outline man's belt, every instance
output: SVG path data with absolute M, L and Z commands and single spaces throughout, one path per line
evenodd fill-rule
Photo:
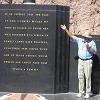
M 88 58 L 86 59 L 78 58 L 84 61 L 87 60 L 92 60 L 92 58 Z

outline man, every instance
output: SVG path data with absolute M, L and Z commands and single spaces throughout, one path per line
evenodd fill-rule
M 85 92 L 85 98 L 89 98 L 90 97 L 91 89 L 91 81 L 92 65 L 93 61 L 92 58 L 94 53 L 95 55 L 97 51 L 96 47 L 96 43 L 92 40 L 92 36 L 90 35 L 89 30 L 85 30 L 87 31 L 81 36 L 83 37 L 78 37 L 72 34 L 72 32 L 69 32 L 66 27 L 65 25 L 61 25 L 60 27 L 66 32 L 68 36 L 74 40 L 78 45 L 78 57 L 79 55 L 78 64 L 78 71 L 79 87 L 79 91 L 78 95 L 75 96 L 79 97 L 83 97 L 82 96 Z M 86 81 L 86 86 L 85 83 L 85 79 Z

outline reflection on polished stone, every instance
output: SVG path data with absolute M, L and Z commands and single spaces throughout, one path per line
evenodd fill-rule
M 0 97 L 0 100 L 48 100 L 46 98 L 40 95 L 36 94 L 26 93 L 27 94 L 17 93 L 10 93 L 5 95 L 4 95 Z

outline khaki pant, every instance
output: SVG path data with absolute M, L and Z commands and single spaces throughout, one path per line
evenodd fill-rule
M 93 61 L 91 60 L 83 60 L 79 59 L 78 62 L 78 72 L 79 86 L 79 92 L 82 93 L 85 91 L 86 93 L 90 93 L 91 91 L 91 77 L 92 69 L 92 65 Z M 86 83 L 86 88 L 85 85 L 85 81 Z

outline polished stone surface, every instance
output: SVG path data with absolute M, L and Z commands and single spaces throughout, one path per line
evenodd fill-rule
M 37 95 L 39 94 L 27 93 L 0 93 L 0 100 L 100 100 L 100 95 L 99 94 L 95 95 L 94 95 L 88 99 L 84 99 L 84 97 L 80 98 L 76 98 L 76 94 L 78 93 L 68 93 L 54 94 L 41 94 Z

